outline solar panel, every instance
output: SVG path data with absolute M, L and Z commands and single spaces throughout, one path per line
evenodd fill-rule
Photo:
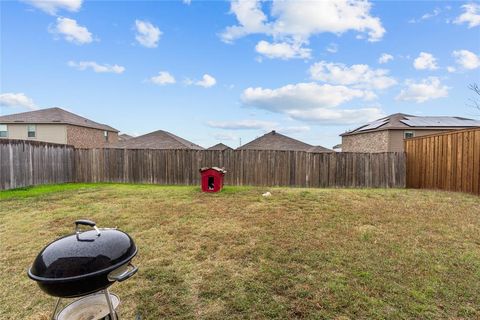
M 455 117 L 435 116 L 430 117 L 406 117 L 405 116 L 406 120 L 401 120 L 401 122 L 409 126 L 416 127 L 459 127 L 476 126 L 480 126 L 480 121 L 460 118 Z
M 388 119 L 382 119 L 374 121 L 359 129 L 358 131 L 363 131 L 368 130 L 375 129 L 387 123 L 388 121 Z

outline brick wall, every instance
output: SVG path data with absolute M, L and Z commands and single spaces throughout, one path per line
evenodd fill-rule
M 342 137 L 342 152 L 366 152 L 370 153 L 379 152 L 388 152 L 389 140 L 389 130 L 384 130 L 386 131 L 382 131 L 367 133 L 365 133 Z
M 96 129 L 78 126 L 68 125 L 67 128 L 67 143 L 74 146 L 78 148 L 101 148 L 105 146 L 110 143 L 116 143 L 118 140 L 118 133 L 109 131 L 108 134 L 108 141 L 105 139 L 103 130 Z

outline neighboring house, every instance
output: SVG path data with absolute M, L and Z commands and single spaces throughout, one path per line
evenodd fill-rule
M 330 149 L 328 149 L 322 146 L 314 146 L 310 148 L 306 151 L 313 153 L 319 153 L 332 152 L 332 150 Z
M 179 137 L 169 132 L 160 130 L 146 134 L 123 141 L 119 141 L 118 143 L 109 145 L 109 147 L 113 148 L 136 149 L 183 149 L 200 150 L 204 150 L 204 148 L 189 141 Z
M 295 151 L 318 152 L 333 152 L 326 148 L 319 146 L 314 146 L 278 133 L 276 131 L 272 131 L 236 149 L 238 150 L 272 150 Z
M 340 144 L 338 144 L 332 147 L 332 149 L 336 152 L 341 152 L 342 150 L 342 145 Z
M 480 127 L 480 121 L 460 117 L 440 116 L 415 116 L 398 113 L 374 121 L 364 125 L 354 130 L 341 134 L 342 140 L 342 152 L 366 152 L 370 153 L 379 152 L 400 152 L 404 150 L 404 139 L 414 137 L 438 133 L 453 130 L 463 129 L 475 127 Z
M 118 137 L 118 141 L 125 141 L 130 139 L 134 137 L 127 134 L 119 134 Z
M 118 141 L 118 130 L 104 124 L 101 124 L 59 108 L 50 108 L 28 112 L 0 116 L 0 138 L 31 140 L 73 145 L 78 148 L 99 148 Z
M 229 150 L 233 150 L 232 148 L 222 143 L 219 143 L 207 149 L 208 150 L 215 150 L 220 151 Z

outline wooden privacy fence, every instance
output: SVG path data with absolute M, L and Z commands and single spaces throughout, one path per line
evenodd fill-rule
M 440 189 L 480 194 L 480 128 L 468 130 L 454 131 L 445 133 L 419 137 L 405 140 L 405 148 L 407 159 L 407 187 L 414 188 Z
M 71 146 L 38 142 L 18 140 L 10 140 L 0 139 L 0 190 L 43 184 L 70 182 L 74 180 L 74 148 Z
M 75 154 L 75 176 L 77 182 L 117 182 L 196 185 L 200 183 L 199 168 L 207 166 L 218 166 L 226 168 L 225 184 L 235 185 L 284 186 L 311 187 L 405 187 L 405 159 L 403 153 L 381 153 L 377 154 L 359 153 L 311 153 L 299 151 L 232 150 L 218 151 L 178 150 L 133 150 L 111 149 L 76 149 Z
M 230 150 L 221 151 L 175 150 L 163 150 L 85 149 L 75 149 L 69 146 L 18 141 L 2 141 L 0 145 L 0 189 L 8 189 L 40 184 L 70 182 L 113 182 L 136 183 L 199 185 L 200 181 L 199 167 L 216 166 L 225 167 L 227 172 L 224 183 L 232 185 L 283 186 L 310 187 L 405 187 L 405 153 L 310 153 L 298 151 Z

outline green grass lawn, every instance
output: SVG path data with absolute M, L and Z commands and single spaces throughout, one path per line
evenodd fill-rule
M 0 192 L 0 319 L 48 319 L 55 300 L 45 294 L 25 274 L 37 254 L 48 242 L 73 231 L 73 221 L 79 218 L 88 218 L 105 227 L 117 226 L 135 239 L 140 252 L 133 262 L 141 269 L 134 277 L 110 288 L 123 299 L 120 311 L 122 319 L 134 319 L 138 313 L 144 319 L 260 319 L 264 318 L 355 319 L 480 319 L 480 198 L 467 194 L 413 190 L 298 189 L 282 188 L 228 187 L 221 194 L 202 194 L 197 187 L 178 187 L 104 184 L 100 185 L 66 185 Z M 273 197 L 263 198 L 261 193 L 271 191 Z

